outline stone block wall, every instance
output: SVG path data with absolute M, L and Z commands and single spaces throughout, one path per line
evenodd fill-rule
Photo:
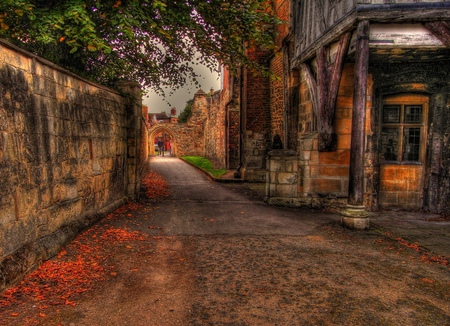
M 266 183 L 266 195 L 269 204 L 273 205 L 292 206 L 298 206 L 297 202 L 298 192 L 298 156 L 295 150 L 271 150 L 268 156 Z
M 21 50 L 0 40 L 0 177 L 2 181 L 0 188 L 0 289 L 19 279 L 24 273 L 55 254 L 80 231 L 126 201 L 128 197 L 134 197 L 139 186 L 139 154 L 141 129 L 140 98 L 130 101 L 117 92 L 86 81 L 48 62 Z M 134 94 L 140 95 L 134 84 Z
M 208 114 L 205 126 L 205 155 L 211 162 L 215 168 L 222 168 L 226 167 L 226 143 L 227 139 L 226 120 L 226 110 L 223 104 L 221 92 L 217 91 L 212 93 L 207 99 L 208 105 L 207 110 Z

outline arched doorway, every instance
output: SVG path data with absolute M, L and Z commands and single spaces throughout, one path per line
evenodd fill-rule
M 173 132 L 168 128 L 158 126 L 154 129 L 149 131 L 149 155 L 177 156 L 176 139 Z M 158 143 L 163 146 L 159 147 Z

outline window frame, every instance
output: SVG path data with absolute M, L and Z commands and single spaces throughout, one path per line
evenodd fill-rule
M 387 164 L 422 165 L 425 161 L 427 136 L 428 106 L 429 100 L 428 96 L 416 94 L 402 94 L 386 97 L 383 99 L 381 109 L 380 120 L 380 143 L 379 156 L 382 164 Z M 406 128 L 420 128 L 419 157 L 417 161 L 409 161 L 402 158 L 405 156 L 404 150 L 405 145 L 404 138 L 404 133 Z M 381 136 L 383 128 L 388 128 L 397 129 L 398 131 L 397 160 L 386 160 L 382 151 Z M 404 122 L 405 116 L 405 108 L 408 106 L 420 106 L 422 107 L 422 117 L 421 122 Z M 387 106 L 399 106 L 400 108 L 399 116 L 400 120 L 397 122 L 384 122 L 384 108 Z

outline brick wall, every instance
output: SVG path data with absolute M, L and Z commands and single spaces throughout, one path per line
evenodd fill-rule
M 243 129 L 244 127 L 243 160 L 244 165 L 243 174 L 244 179 L 250 181 L 264 181 L 266 176 L 266 156 L 270 148 L 271 143 L 270 126 L 270 83 L 269 78 L 259 73 L 249 71 L 245 71 L 244 76 L 244 96 L 242 105 L 244 117 Z M 264 66 L 268 65 L 269 54 L 267 51 L 251 49 L 247 52 L 249 57 Z
M 271 138 L 273 141 L 273 136 L 277 134 L 281 137 L 282 141 L 285 137 L 284 132 L 284 85 L 283 78 L 284 74 L 283 69 L 283 57 L 282 52 L 277 52 L 274 58 L 271 60 L 270 65 L 271 72 L 277 77 L 275 78 L 271 78 L 270 83 L 270 111 L 271 133 Z
M 0 40 L 0 175 L 2 182 L 0 189 L 0 289 L 18 279 L 27 271 L 58 252 L 61 246 L 71 239 L 82 229 L 95 221 L 111 210 L 124 203 L 128 197 L 134 197 L 139 186 L 141 118 L 140 92 L 135 84 L 123 83 L 121 87 L 140 97 L 131 102 L 116 92 L 79 78 L 46 61 L 25 52 Z

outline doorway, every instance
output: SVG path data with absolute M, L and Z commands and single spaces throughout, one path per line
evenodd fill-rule
M 379 202 L 380 208 L 385 209 L 419 210 L 423 205 L 423 197 L 427 127 L 429 97 L 422 95 L 405 94 L 386 97 L 382 104 L 380 118 L 379 158 L 380 164 L 380 179 Z

